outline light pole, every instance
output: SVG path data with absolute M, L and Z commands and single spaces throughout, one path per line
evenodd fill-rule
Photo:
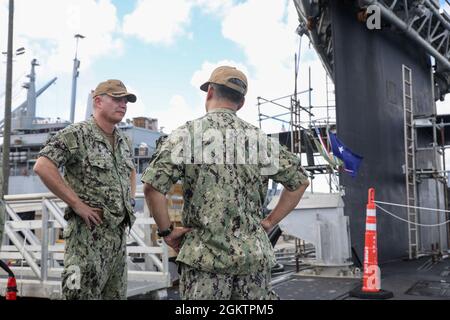
M 9 106 L 10 104 L 9 111 L 9 118 L 10 128 L 7 132 L 5 128 L 6 122 L 7 112 L 7 108 L 5 107 L 5 117 L 3 123 L 3 132 L 4 144 L 3 148 L 5 148 L 5 141 L 10 141 L 11 129 L 11 111 L 12 101 L 11 97 L 12 91 L 12 84 L 10 85 L 7 84 L 7 88 L 5 94 L 5 106 L 7 105 L 6 101 L 10 101 Z M 9 194 L 3 190 L 7 191 L 9 179 L 9 174 L 7 177 L 8 181 L 3 180 L 5 174 L 2 169 L 0 172 L 0 197 L 3 197 L 4 194 Z M 21 47 L 15 51 L 14 57 L 16 57 L 25 54 L 25 48 Z M 2 52 L 3 55 L 7 56 L 8 52 Z M 2 168 L 5 168 L 5 165 L 2 161 Z M 4 182 L 6 181 L 6 189 L 5 189 Z M 11 66 L 15 60 L 12 59 Z M 9 98 L 7 95 L 8 91 L 10 94 Z M 9 152 L 8 150 L 7 155 L 9 159 Z M 2 156 L 3 159 L 4 152 Z M 9 167 L 7 171 L 9 172 Z M 8 64 L 8 62 L 5 63 Z M 12 70 L 11 73 L 12 75 Z M 9 151 L 9 146 L 8 149 Z
M 80 40 L 85 38 L 86 37 L 80 34 L 76 34 L 75 36 L 76 40 L 76 48 L 74 62 L 73 68 L 72 89 L 71 103 L 70 114 L 70 120 L 73 124 L 74 122 L 75 107 L 76 101 L 77 81 L 79 74 L 80 61 L 79 61 L 77 56 L 79 39 Z
M 9 11 L 8 34 L 7 63 L 6 79 L 5 102 L 5 111 L 3 133 L 3 150 L 2 169 L 3 175 L 2 192 L 2 196 L 8 194 L 9 180 L 9 168 L 10 145 L 11 123 L 11 115 L 12 93 L 12 80 L 13 48 L 13 30 L 14 8 L 14 0 L 9 0 Z
M 22 47 L 18 49 L 17 48 L 15 53 L 14 56 L 17 56 L 25 54 L 25 49 L 26 48 Z M 6 51 L 1 53 L 4 55 L 6 55 L 9 53 Z M 15 62 L 15 60 L 12 61 Z

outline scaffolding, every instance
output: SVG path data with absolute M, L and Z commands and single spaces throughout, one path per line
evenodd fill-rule
M 437 122 L 437 111 L 435 107 L 432 114 L 416 114 L 414 110 L 414 87 L 412 70 L 403 64 L 402 71 L 403 89 L 404 126 L 405 144 L 405 167 L 404 167 L 406 194 L 408 229 L 408 253 L 409 259 L 416 259 L 425 255 L 437 255 L 441 254 L 442 244 L 441 229 L 438 229 L 438 242 L 432 244 L 430 250 L 427 250 L 422 246 L 420 228 L 416 225 L 421 223 L 420 209 L 416 208 L 420 206 L 420 194 L 419 185 L 425 180 L 433 179 L 435 183 L 436 201 L 437 209 L 441 209 L 441 202 L 444 201 L 444 209 L 448 210 L 447 182 L 448 178 L 448 173 L 445 167 L 445 150 L 450 147 L 446 146 L 445 137 L 445 126 L 450 124 L 444 123 L 443 118 L 440 123 Z M 433 152 L 433 157 L 432 162 L 425 165 L 417 160 L 421 152 Z M 420 141 L 419 131 L 431 130 L 431 139 L 420 139 L 425 141 Z M 440 213 L 437 213 L 437 224 L 442 223 Z M 440 183 L 443 189 L 444 199 L 440 198 Z M 438 132 L 440 135 L 440 145 L 438 142 Z M 450 244 L 450 238 L 446 241 Z M 445 220 L 449 218 L 448 213 Z M 421 136 L 425 135 L 424 131 Z M 446 229 L 448 233 L 450 229 Z
M 305 90 L 299 91 L 295 85 L 294 93 L 273 99 L 269 99 L 262 97 L 257 98 L 259 128 L 263 130 L 263 122 L 268 120 L 277 121 L 282 124 L 282 128 L 281 133 L 277 133 L 280 139 L 280 143 L 288 147 L 291 151 L 299 156 L 300 162 L 303 166 L 311 175 L 311 193 L 314 189 L 314 185 L 313 181 L 316 175 L 327 175 L 327 181 L 330 193 L 340 191 L 339 183 L 337 179 L 339 174 L 330 164 L 326 163 L 318 150 L 314 146 L 308 133 L 318 129 L 321 134 L 326 132 L 326 130 L 336 126 L 336 119 L 334 89 L 333 82 L 327 74 L 325 79 L 326 87 L 326 105 L 316 106 L 312 104 L 311 68 L 309 68 L 308 77 L 309 88 Z M 300 97 L 308 94 L 308 105 L 303 107 L 300 101 Z M 328 143 L 326 135 L 324 135 L 324 141 Z M 303 154 L 306 154 L 306 165 L 305 163 Z M 297 72 L 295 82 L 297 84 Z M 286 130 L 285 125 L 289 128 Z M 285 111 L 280 113 L 281 110 Z
M 414 113 L 414 102 L 412 98 L 414 90 L 411 70 L 404 65 L 403 73 L 404 83 L 403 93 L 405 118 L 404 128 L 405 136 L 405 184 L 407 197 L 406 202 L 410 207 L 407 212 L 408 223 L 408 253 L 410 259 L 415 259 L 425 255 L 440 255 L 443 247 L 441 229 L 438 233 L 439 240 L 431 245 L 431 248 L 424 248 L 421 242 L 420 229 L 412 224 L 420 222 L 420 209 L 414 208 L 420 206 L 420 196 L 419 184 L 426 180 L 431 179 L 435 181 L 436 189 L 436 203 L 438 209 L 442 209 L 442 202 L 444 202 L 445 210 L 449 210 L 448 197 L 448 189 L 450 185 L 449 172 L 446 166 L 446 150 L 450 149 L 450 145 L 446 145 L 445 132 L 445 127 L 450 125 L 450 119 L 446 123 L 443 118 L 439 123 L 437 112 L 427 115 L 419 115 Z M 326 74 L 326 106 L 313 106 L 312 101 L 311 72 L 309 72 L 309 88 L 292 94 L 273 99 L 257 97 L 259 125 L 262 130 L 264 121 L 273 120 L 288 126 L 288 131 L 280 133 L 280 143 L 288 146 L 292 152 L 298 155 L 302 162 L 307 161 L 302 166 L 311 174 L 311 192 L 314 192 L 314 179 L 316 175 L 328 175 L 329 192 L 342 192 L 338 181 L 339 172 L 324 160 L 320 153 L 308 141 L 309 137 L 305 132 L 311 132 L 315 128 L 322 132 L 336 125 L 336 112 L 334 86 L 330 77 Z M 420 164 L 416 158 L 420 152 L 433 152 L 433 159 L 428 165 Z M 418 142 L 418 130 L 431 130 L 427 141 Z M 300 98 L 307 94 L 308 104 L 303 106 L 300 102 Z M 444 221 L 438 214 L 437 220 L 438 224 Z M 450 215 L 446 214 L 446 220 L 450 220 Z M 450 239 L 447 239 L 447 245 L 450 246 Z M 278 112 L 281 107 L 285 112 Z M 443 197 L 440 188 L 444 189 Z M 450 235 L 450 224 L 447 231 Z M 321 133 L 325 140 L 326 135 Z M 267 106 L 272 106 L 269 111 Z M 335 189 L 332 188 L 335 181 Z M 300 242 L 297 247 L 301 248 Z
M 446 168 L 446 151 L 450 146 L 446 144 L 445 133 L 445 127 L 450 125 L 450 123 L 445 123 L 443 119 L 438 123 L 436 114 L 431 115 L 413 115 L 413 129 L 416 136 L 420 130 L 432 130 L 432 141 L 425 146 L 419 146 L 418 139 L 414 139 L 413 145 L 413 152 L 416 156 L 421 152 L 433 152 L 433 159 L 431 163 L 431 167 L 426 167 L 418 166 L 416 162 L 413 173 L 417 186 L 426 180 L 434 180 L 436 191 L 436 203 L 437 209 L 442 209 L 449 210 L 448 195 L 448 180 L 449 172 Z M 424 255 L 438 255 L 442 253 L 443 244 L 441 242 L 442 240 L 441 229 L 438 229 L 438 242 L 431 244 L 431 248 L 422 248 L 420 240 L 421 236 L 420 229 L 417 232 L 417 246 L 415 251 L 414 244 L 414 240 L 409 242 L 410 247 L 409 254 L 409 259 L 416 259 Z M 450 215 L 446 212 L 446 217 L 442 220 L 438 212 L 436 224 L 439 224 L 446 220 L 450 220 Z M 420 210 L 418 210 L 416 220 L 420 224 Z M 441 197 L 440 187 L 443 187 L 443 200 Z M 447 246 L 450 246 L 450 237 L 447 237 Z M 420 200 L 417 196 L 416 203 L 420 206 Z M 450 234 L 450 228 L 447 224 L 447 234 Z M 442 199 L 445 207 L 441 208 Z

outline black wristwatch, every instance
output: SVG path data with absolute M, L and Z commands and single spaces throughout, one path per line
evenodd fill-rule
M 167 236 L 171 234 L 173 230 L 173 224 L 171 224 L 168 229 L 160 231 L 158 228 L 157 235 L 162 238 Z
M 136 204 L 136 200 L 133 198 L 131 198 L 130 202 L 132 207 L 134 208 Z

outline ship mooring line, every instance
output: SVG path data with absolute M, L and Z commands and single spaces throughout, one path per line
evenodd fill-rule
M 437 227 L 445 225 L 449 223 L 450 223 L 450 220 L 448 220 L 442 223 L 438 224 L 434 224 L 430 225 L 415 223 L 402 218 L 388 211 L 377 204 L 375 204 L 377 208 L 381 209 L 381 210 L 397 219 L 407 223 L 410 224 L 422 227 Z

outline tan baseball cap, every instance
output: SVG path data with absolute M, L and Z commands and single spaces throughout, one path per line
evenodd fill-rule
M 210 79 L 199 88 L 207 93 L 209 84 L 212 83 L 226 86 L 227 87 L 240 93 L 245 96 L 247 92 L 248 88 L 248 83 L 247 78 L 244 73 L 234 67 L 226 66 L 222 66 L 215 69 L 211 75 Z
M 127 89 L 124 84 L 120 80 L 116 80 L 112 79 L 113 80 L 108 80 L 99 84 L 95 90 L 93 96 L 94 98 L 99 95 L 106 94 L 112 97 L 120 98 L 121 97 L 127 97 L 128 102 L 129 102 L 133 103 L 137 101 L 137 97 L 133 94 L 128 92 Z

